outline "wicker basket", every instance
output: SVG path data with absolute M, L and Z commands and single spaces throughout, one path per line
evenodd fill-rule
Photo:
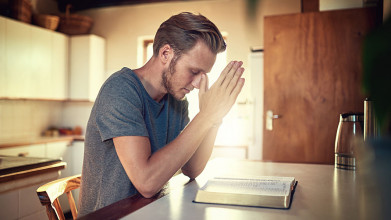
M 88 17 L 89 16 L 74 14 L 70 14 L 70 5 L 67 5 L 66 12 L 66 14 L 59 15 L 60 17 L 60 21 L 58 29 L 58 31 L 69 35 L 74 35 L 87 34 L 89 33 L 92 26 L 93 22 L 92 18 Z
M 60 16 L 42 14 L 34 14 L 33 17 L 34 24 L 35 24 L 42 27 L 52 30 L 56 30 L 58 26 L 60 18 L 58 17 Z
M 30 0 L 11 0 L 10 3 L 10 9 L 11 17 L 18 20 L 23 21 L 21 22 L 31 23 L 32 13 L 32 5 Z

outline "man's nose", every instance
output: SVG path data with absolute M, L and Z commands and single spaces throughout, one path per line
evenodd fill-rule
M 192 83 L 191 83 L 193 87 L 197 88 L 198 90 L 200 86 L 201 76 L 201 74 L 198 74 L 198 75 L 194 77 Z

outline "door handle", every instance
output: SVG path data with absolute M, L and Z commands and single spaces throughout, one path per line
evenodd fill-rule
M 273 119 L 278 119 L 282 118 L 282 115 L 275 115 L 274 116 L 273 111 L 269 110 L 266 113 L 266 130 L 271 130 L 269 131 L 273 130 Z

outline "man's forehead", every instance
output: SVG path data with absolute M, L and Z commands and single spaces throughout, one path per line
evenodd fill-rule
M 192 70 L 192 71 L 196 71 L 205 73 L 209 73 L 211 70 L 214 64 L 214 61 L 216 60 L 210 60 L 206 61 L 202 59 L 196 59 L 190 55 L 191 56 L 185 57 L 187 58 L 183 60 L 186 67 Z

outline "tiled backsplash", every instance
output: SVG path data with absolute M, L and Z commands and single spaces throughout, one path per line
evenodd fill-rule
M 64 127 L 73 127 L 77 125 L 81 126 L 84 134 L 86 123 L 93 103 L 73 103 L 54 101 L 43 101 L 21 100 L 0 100 L 0 140 L 5 142 L 12 141 L 17 138 L 22 139 L 40 136 L 45 130 L 51 126 Z

